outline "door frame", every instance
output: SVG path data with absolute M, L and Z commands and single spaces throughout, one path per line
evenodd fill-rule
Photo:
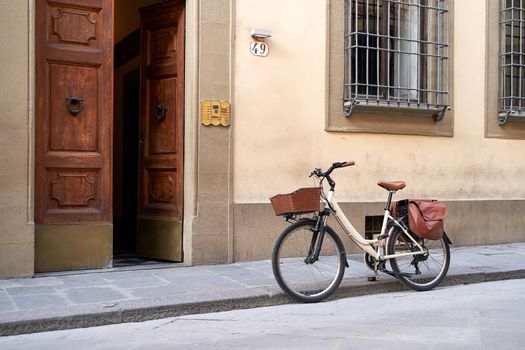
M 192 244 L 193 218 L 197 216 L 197 182 L 198 168 L 197 155 L 199 116 L 199 9 L 198 0 L 186 0 L 185 11 L 186 15 L 185 22 L 186 27 L 185 34 L 185 74 L 184 115 L 184 159 L 183 194 L 184 198 L 183 211 L 183 232 L 182 239 L 183 261 L 191 265 L 193 261 L 192 252 Z
M 199 101 L 199 5 L 198 0 L 186 0 L 185 8 L 186 14 L 185 46 L 184 121 L 184 187 L 183 224 L 183 240 L 182 247 L 184 254 L 184 262 L 192 265 L 192 243 L 193 219 L 197 214 L 197 179 L 198 171 L 197 160 Z M 29 50 L 29 66 L 32 67 L 29 72 L 29 113 L 30 117 L 29 142 L 29 165 L 30 177 L 28 185 L 29 191 L 28 210 L 29 214 L 28 221 L 34 224 L 35 210 L 35 142 L 36 98 L 35 94 L 36 78 L 36 61 L 35 57 L 36 35 L 36 0 L 29 0 L 29 38 L 31 50 Z M 113 167 L 113 159 L 111 159 L 111 167 Z

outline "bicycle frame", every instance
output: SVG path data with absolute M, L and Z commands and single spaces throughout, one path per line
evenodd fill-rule
M 405 256 L 411 256 L 424 254 L 426 253 L 424 249 L 400 223 L 393 217 L 392 217 L 389 209 L 389 205 L 386 206 L 381 230 L 378 238 L 369 240 L 364 238 L 353 226 L 343 212 L 334 197 L 335 191 L 329 190 L 326 200 L 322 199 L 345 232 L 356 245 L 375 259 L 379 261 Z M 402 230 L 405 234 L 419 249 L 418 251 L 388 255 L 385 251 L 386 249 L 385 244 L 386 238 L 389 238 L 390 234 L 386 234 L 386 230 L 388 226 L 389 221 L 393 222 L 396 226 Z

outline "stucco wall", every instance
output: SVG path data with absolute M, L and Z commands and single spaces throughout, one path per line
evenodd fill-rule
M 234 160 L 234 199 L 236 203 L 261 203 L 277 192 L 286 192 L 312 183 L 307 176 L 313 167 L 326 167 L 334 161 L 355 160 L 358 166 L 339 170 L 335 176 L 338 187 L 337 197 L 340 201 L 363 202 L 384 200 L 386 193 L 375 184 L 378 179 L 407 181 L 408 187 L 399 194 L 405 197 L 435 197 L 446 200 L 525 199 L 525 141 L 488 139 L 484 137 L 485 75 L 485 2 L 473 0 L 454 1 L 454 132 L 453 137 L 437 137 L 375 134 L 335 133 L 325 132 L 327 49 L 327 2 L 323 0 L 269 0 L 262 3 L 256 0 L 236 1 L 235 95 Z M 270 53 L 264 58 L 252 56 L 249 51 L 250 30 L 255 27 L 273 30 L 273 36 L 269 39 Z
M 283 222 L 273 215 L 267 199 L 277 193 L 286 193 L 300 187 L 313 185 L 308 173 L 315 167 L 327 168 L 334 161 L 355 160 L 358 166 L 338 170 L 335 174 L 338 201 L 344 203 L 343 210 L 361 233 L 365 228 L 365 216 L 381 215 L 386 193 L 376 185 L 377 180 L 405 180 L 408 186 L 396 198 L 424 197 L 445 200 L 451 211 L 445 228 L 456 245 L 486 244 L 525 241 L 525 219 L 521 213 L 525 202 L 525 140 L 495 139 L 485 138 L 486 66 L 486 2 L 472 0 L 453 1 L 453 78 L 452 85 L 453 133 L 451 137 L 332 132 L 325 131 L 329 99 L 328 82 L 329 45 L 335 39 L 328 37 L 331 21 L 341 21 L 338 10 L 330 12 L 326 0 L 269 0 L 262 4 L 255 0 L 236 1 L 236 28 L 234 84 L 234 217 L 234 260 L 268 259 L 276 237 L 283 227 Z M 249 51 L 250 29 L 254 27 L 272 30 L 272 37 L 266 40 L 270 48 L 270 54 L 264 58 L 252 56 Z M 357 252 L 354 246 L 343 236 L 348 251 Z M 343 2 L 330 0 L 331 7 Z
M 19 0 L 15 1 L 0 1 L 0 13 L 6 14 L 0 23 L 0 42 L 2 46 L 0 53 L 0 188 L 0 277 L 32 275 L 34 266 L 34 232 L 33 217 L 31 205 L 32 201 L 32 161 L 29 155 L 32 137 L 32 120 L 33 106 L 31 102 L 32 96 L 32 73 L 29 69 L 32 59 L 32 41 L 29 34 L 33 27 L 32 18 L 34 4 L 32 0 Z
M 185 245 L 186 263 L 220 262 L 268 257 L 260 254 L 262 244 L 270 248 L 274 238 L 260 238 L 261 229 L 280 225 L 267 206 L 260 207 L 253 203 L 267 203 L 269 196 L 311 184 L 308 174 L 313 167 L 325 167 L 335 160 L 355 160 L 358 166 L 341 170 L 336 174 L 339 200 L 357 208 L 350 214 L 361 230 L 364 225 L 364 215 L 378 215 L 385 192 L 375 185 L 377 179 L 406 180 L 409 186 L 399 194 L 404 197 L 434 197 L 446 200 L 456 209 L 450 220 L 459 233 L 469 230 L 479 235 L 460 242 L 467 244 L 493 243 L 501 241 L 497 227 L 517 233 L 515 237 L 525 237 L 523 217 L 516 214 L 525 201 L 525 141 L 484 138 L 486 21 L 484 2 L 473 0 L 454 1 L 454 137 L 434 137 L 374 134 L 334 133 L 325 131 L 327 96 L 327 0 L 249 0 L 187 1 L 187 7 L 191 12 L 187 43 L 187 80 L 186 84 Z M 33 34 L 34 0 L 0 1 L 0 11 L 10 14 L 0 23 L 0 40 L 6 49 L 0 51 L 0 146 L 0 190 L 0 276 L 32 275 L 34 262 L 34 231 L 32 206 L 33 102 Z M 204 99 L 232 100 L 233 106 L 232 124 L 230 128 L 196 126 L 198 101 Z M 250 29 L 254 27 L 272 30 L 269 56 L 264 58 L 249 54 Z M 505 221 L 502 214 L 512 211 L 514 221 Z M 232 246 L 247 248 L 234 253 Z M 232 195 L 237 207 L 232 209 Z

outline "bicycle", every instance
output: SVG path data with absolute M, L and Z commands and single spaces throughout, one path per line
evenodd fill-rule
M 430 240 L 419 237 L 410 231 L 406 209 L 398 201 L 399 207 L 394 216 L 391 210 L 393 194 L 407 186 L 404 181 L 386 182 L 379 181 L 378 185 L 388 191 L 381 231 L 376 238 L 366 239 L 356 230 L 342 211 L 334 197 L 336 184 L 330 174 L 336 169 L 351 166 L 356 162 L 334 162 L 326 172 L 318 168 L 314 169 L 310 175 L 316 177 L 320 186 L 298 190 L 291 194 L 273 196 L 271 200 L 277 215 L 282 215 L 286 221 L 292 223 L 281 234 L 276 241 L 272 255 L 272 267 L 275 278 L 283 291 L 295 300 L 302 302 L 319 302 L 331 296 L 340 285 L 345 271 L 345 267 L 349 267 L 344 246 L 336 231 L 326 224 L 328 217 L 332 215 L 355 244 L 364 251 L 364 262 L 374 273 L 373 279 L 377 280 L 379 272 L 385 273 L 398 279 L 409 288 L 418 291 L 424 291 L 432 289 L 441 283 L 448 270 L 450 262 L 450 246 L 451 242 L 445 232 L 439 240 Z M 330 187 L 327 195 L 322 188 L 325 179 Z M 301 217 L 301 215 L 314 212 L 314 217 Z M 390 261 L 391 271 L 386 268 L 386 260 Z M 325 204 L 322 210 L 320 205 L 321 201 Z

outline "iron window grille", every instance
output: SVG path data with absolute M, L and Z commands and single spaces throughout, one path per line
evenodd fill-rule
M 498 67 L 499 71 L 498 98 L 498 121 L 499 125 L 505 125 L 511 118 L 513 119 L 525 121 L 525 41 L 525 0 L 500 0 L 499 21 L 499 54 Z
M 395 107 L 405 109 L 428 110 L 432 111 L 436 121 L 440 121 L 449 107 L 448 74 L 448 56 L 449 52 L 448 33 L 448 0 L 345 0 L 345 32 L 344 49 L 345 55 L 344 110 L 346 117 L 350 117 L 355 105 L 362 105 L 380 107 Z

